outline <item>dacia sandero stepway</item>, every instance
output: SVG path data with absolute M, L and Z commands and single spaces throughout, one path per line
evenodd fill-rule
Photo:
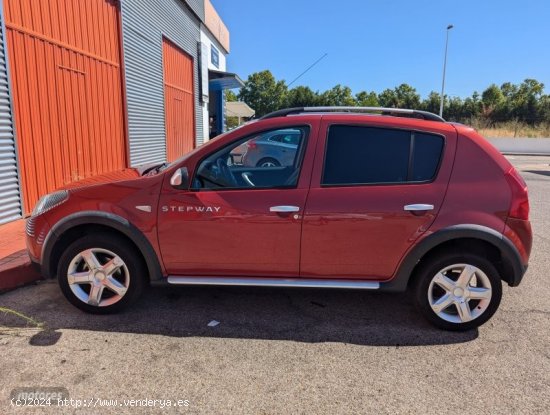
M 132 168 L 81 181 L 41 198 L 26 225 L 29 254 L 46 277 L 57 277 L 64 296 L 75 306 L 89 313 L 113 313 L 132 303 L 150 283 L 358 289 L 388 292 L 410 290 L 421 313 L 432 323 L 446 330 L 469 330 L 484 323 L 496 312 L 502 297 L 502 283 L 517 287 L 526 271 L 532 243 L 527 186 L 518 172 L 501 154 L 470 127 L 446 122 L 435 114 L 412 110 L 372 108 L 315 107 L 280 110 L 216 138 L 169 164 Z M 261 159 L 274 158 L 272 148 L 257 144 L 275 136 L 293 143 L 277 146 L 277 155 L 286 162 L 259 163 Z M 247 149 L 253 149 L 255 163 L 248 163 Z

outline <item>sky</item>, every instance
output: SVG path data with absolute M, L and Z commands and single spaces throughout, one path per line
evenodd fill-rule
M 544 83 L 546 93 L 550 93 L 550 0 L 341 0 L 337 1 L 319 0 L 211 0 L 230 31 L 231 50 L 228 59 L 228 71 L 235 72 L 245 81 L 249 74 L 266 69 L 270 70 L 278 80 L 283 78 L 288 84 L 309 66 L 324 54 L 329 54 L 312 69 L 291 86 L 305 85 L 321 92 L 337 84 L 348 85 L 355 94 L 363 90 L 380 92 L 406 82 L 414 87 L 424 98 L 431 90 L 440 91 L 441 87 L 446 28 L 449 23 L 455 25 L 449 34 L 448 60 L 445 92 L 451 96 L 467 97 L 475 91 L 480 92 L 492 83 L 499 85 L 505 82 L 519 83 L 527 78 L 534 78 Z

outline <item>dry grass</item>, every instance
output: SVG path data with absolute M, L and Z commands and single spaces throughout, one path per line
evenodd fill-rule
M 493 137 L 502 138 L 526 137 L 531 138 L 550 138 L 550 124 L 541 124 L 533 126 L 521 123 L 511 121 L 511 122 L 496 124 L 493 126 L 477 125 L 473 125 L 478 131 L 482 135 L 489 138 Z

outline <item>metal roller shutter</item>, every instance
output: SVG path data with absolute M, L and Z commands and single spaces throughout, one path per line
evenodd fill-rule
M 22 213 L 19 185 L 15 142 L 12 118 L 11 101 L 5 51 L 4 24 L 3 8 L 0 3 L 0 224 L 5 223 L 20 218 Z

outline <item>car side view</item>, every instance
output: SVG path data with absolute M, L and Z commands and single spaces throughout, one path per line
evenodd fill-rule
M 149 284 L 220 285 L 354 289 L 391 292 L 410 291 L 420 312 L 435 326 L 450 330 L 468 330 L 482 325 L 496 312 L 502 298 L 502 282 L 514 287 L 520 284 L 527 267 L 532 243 L 527 186 L 515 168 L 473 128 L 448 122 L 434 114 L 414 110 L 359 107 L 286 108 L 213 139 L 170 164 L 132 168 L 75 183 L 42 198 L 27 222 L 27 242 L 30 256 L 46 277 L 57 277 L 63 294 L 75 306 L 89 313 L 117 312 L 134 301 Z M 284 148 L 287 161 L 259 163 Z

